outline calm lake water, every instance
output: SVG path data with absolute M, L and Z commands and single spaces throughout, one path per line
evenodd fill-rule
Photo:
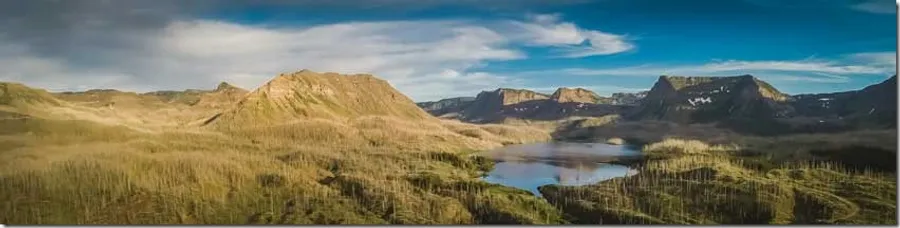
M 591 184 L 617 177 L 621 177 L 635 174 L 636 171 L 626 166 L 603 163 L 624 156 L 635 156 L 640 154 L 640 149 L 634 146 L 622 145 L 611 145 L 600 143 L 571 143 L 552 142 L 544 143 L 513 145 L 486 152 L 481 155 L 497 161 L 494 170 L 490 171 L 483 179 L 488 182 L 514 187 L 530 191 L 539 196 L 538 186 L 551 184 L 566 185 L 584 185 Z

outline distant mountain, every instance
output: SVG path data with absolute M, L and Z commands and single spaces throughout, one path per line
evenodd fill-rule
M 370 115 L 393 117 L 410 120 L 424 120 L 432 118 L 429 114 L 420 109 L 408 98 L 396 90 L 388 83 L 371 75 L 360 74 L 354 75 L 343 75 L 335 73 L 318 73 L 306 70 L 288 74 L 281 74 L 241 99 L 236 105 L 208 120 L 206 124 L 214 124 L 220 126 L 233 126 L 264 125 L 288 123 L 292 120 L 314 118 L 336 120 L 343 120 Z
M 646 96 L 649 91 L 643 91 L 635 93 L 612 93 L 611 100 L 610 104 L 617 105 L 638 105 L 642 99 Z
M 833 93 L 813 94 L 804 94 L 791 97 L 790 105 L 794 107 L 797 116 L 811 117 L 823 122 L 846 122 L 850 124 L 859 125 L 867 127 L 886 128 L 896 127 L 897 105 L 897 76 L 895 75 L 880 83 L 868 86 L 860 90 Z
M 221 108 L 228 107 L 236 103 L 249 93 L 247 90 L 234 86 L 226 82 L 221 82 L 216 89 L 210 92 L 204 93 L 199 96 L 196 102 L 192 103 L 192 106 L 208 108 Z
M 648 93 L 641 101 L 639 107 L 627 118 L 641 120 L 659 120 L 683 123 L 696 123 L 713 122 L 731 118 L 769 118 L 784 117 L 792 108 L 782 103 L 789 98 L 770 85 L 750 75 L 729 77 L 695 77 L 661 76 Z
M 558 103 L 567 103 L 571 102 L 596 104 L 601 103 L 610 103 L 611 99 L 607 98 L 604 98 L 589 90 L 581 88 L 559 88 L 551 95 L 550 99 Z
M 443 99 L 442 100 L 430 102 L 423 102 L 417 103 L 418 106 L 427 112 L 435 116 L 440 117 L 450 115 L 452 115 L 447 117 L 452 117 L 459 114 L 463 110 L 471 104 L 475 99 L 475 97 L 457 97 L 453 98 Z
M 611 114 L 622 112 L 623 107 L 612 105 L 613 99 L 600 96 L 589 90 L 581 88 L 560 88 L 550 95 L 528 90 L 520 89 L 501 88 L 493 91 L 483 91 L 474 98 L 463 97 L 446 99 L 433 102 L 422 102 L 417 104 L 433 115 L 445 118 L 453 118 L 468 122 L 480 123 L 501 122 L 506 119 L 553 120 L 576 116 L 595 116 Z
M 505 108 L 509 106 L 527 102 L 540 101 L 544 101 L 549 99 L 548 95 L 528 90 L 520 89 L 501 88 L 493 91 L 484 91 L 478 94 L 475 99 L 466 107 L 461 112 L 459 118 L 464 121 L 480 123 L 485 122 L 495 122 L 504 119 L 509 112 L 504 112 Z

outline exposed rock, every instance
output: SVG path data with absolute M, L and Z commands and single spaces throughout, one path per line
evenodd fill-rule
M 416 104 L 429 113 L 435 116 L 445 116 L 449 114 L 457 114 L 469 106 L 475 99 L 474 97 L 458 97 L 454 98 L 443 99 L 438 101 L 428 102 L 422 102 Z
M 516 89 L 501 88 L 493 91 L 484 91 L 478 94 L 474 101 L 464 109 L 461 113 L 460 119 L 471 122 L 492 122 L 504 119 L 503 113 L 504 108 L 509 106 L 528 102 L 529 104 L 533 101 L 542 101 L 547 100 L 550 96 L 532 91 Z
M 590 103 L 594 104 L 598 103 L 601 99 L 601 97 L 592 91 L 581 88 L 559 88 L 551 95 L 550 99 L 559 103 L 566 103 L 570 102 L 583 103 Z

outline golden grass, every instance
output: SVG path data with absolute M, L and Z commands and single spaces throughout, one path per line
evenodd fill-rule
M 42 119 L 4 120 L 0 142 L 0 223 L 11 224 L 240 224 L 253 223 L 276 224 L 381 224 L 562 223 L 558 210 L 529 194 L 476 180 L 478 167 L 465 152 L 498 147 L 504 144 L 545 140 L 550 138 L 545 132 L 529 128 L 494 125 L 479 126 L 450 121 L 410 121 L 384 116 L 364 116 L 347 122 L 319 119 L 309 119 L 273 126 L 212 131 L 207 128 L 185 127 L 146 132 L 88 121 Z M 443 176 L 440 187 L 423 188 L 409 177 L 423 172 L 437 173 Z M 478 131 L 479 137 L 466 136 L 460 131 Z M 439 151 L 447 155 L 435 157 Z
M 546 186 L 540 189 L 547 199 L 573 218 L 574 223 L 650 224 L 896 224 L 896 174 L 845 169 L 837 163 L 800 161 L 782 165 L 770 170 L 760 170 L 747 165 L 743 159 L 734 156 L 739 150 L 732 145 L 708 145 L 698 141 L 671 139 L 645 146 L 644 152 L 651 155 L 663 155 L 642 165 L 638 175 L 615 179 L 590 186 L 576 187 Z

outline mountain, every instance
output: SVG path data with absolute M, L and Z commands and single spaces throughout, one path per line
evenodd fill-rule
M 897 105 L 897 76 L 895 75 L 880 83 L 868 86 L 860 90 L 833 93 L 813 94 L 804 94 L 791 97 L 790 103 L 798 116 L 812 117 L 821 122 L 847 122 L 851 124 L 869 127 L 884 128 L 896 127 Z
M 215 90 L 200 95 L 196 102 L 191 104 L 196 107 L 213 108 L 221 108 L 230 106 L 238 102 L 249 93 L 247 90 L 234 86 L 226 82 L 221 82 Z
M 396 90 L 387 82 L 368 74 L 345 75 L 334 73 L 318 73 L 307 70 L 280 75 L 245 96 L 235 105 L 223 112 L 209 119 L 206 124 L 233 126 L 260 125 L 286 123 L 293 120 L 314 118 L 334 120 L 345 120 L 370 115 L 394 117 L 410 120 L 426 120 L 432 117 L 414 104 L 410 99 Z
M 575 116 L 598 116 L 621 113 L 624 107 L 611 105 L 612 99 L 602 97 L 591 91 L 581 88 L 559 88 L 553 94 L 548 95 L 528 90 L 518 89 L 501 88 L 493 91 L 484 91 L 478 94 L 474 99 L 465 97 L 446 99 L 434 102 L 424 102 L 417 104 L 433 115 L 445 118 L 455 118 L 466 122 L 481 123 L 502 122 L 507 119 L 554 120 Z
M 570 102 L 583 103 L 589 103 L 593 104 L 602 103 L 609 103 L 611 100 L 608 98 L 604 98 L 589 90 L 581 88 L 558 88 L 550 97 L 550 99 L 558 103 L 566 103 Z
M 611 100 L 610 104 L 617 105 L 638 105 L 642 99 L 646 96 L 649 91 L 643 91 L 635 93 L 612 93 Z
M 782 103 L 789 98 L 770 85 L 750 75 L 728 77 L 695 77 L 661 76 L 651 89 L 635 111 L 626 116 L 631 119 L 644 120 L 661 120 L 682 123 L 696 123 L 713 122 L 733 118 L 769 118 L 784 117 L 792 108 Z
M 416 104 L 424 110 L 432 115 L 440 117 L 450 115 L 450 117 L 457 115 L 474 101 L 475 101 L 475 97 L 454 97 L 456 98 L 441 99 L 443 100 L 428 102 L 421 102 Z
M 549 99 L 548 95 L 528 90 L 520 89 L 501 88 L 493 91 L 486 91 L 480 92 L 472 102 L 466 107 L 462 111 L 459 119 L 470 122 L 492 122 L 501 120 L 505 118 L 504 113 L 504 108 L 508 106 L 527 102 L 532 104 L 535 101 L 544 101 Z

